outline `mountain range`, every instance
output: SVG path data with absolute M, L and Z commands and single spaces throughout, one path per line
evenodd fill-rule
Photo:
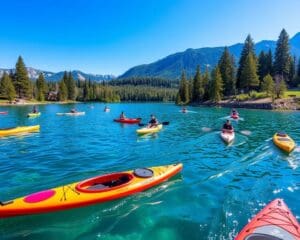
M 46 80 L 49 81 L 55 82 L 61 80 L 64 74 L 64 71 L 57 72 L 57 73 L 46 71 L 35 69 L 31 67 L 27 67 L 27 70 L 29 78 L 33 80 L 36 80 L 41 72 L 43 73 Z M 77 70 L 73 70 L 72 73 L 73 78 L 76 79 L 82 80 L 82 81 L 90 79 L 90 80 L 98 82 L 112 80 L 116 78 L 114 75 L 109 75 L 91 74 L 85 73 L 81 71 Z M 1 69 L 0 67 L 0 76 L 1 78 L 4 72 L 10 73 L 8 72 L 12 71 L 15 72 L 15 69 Z
M 224 47 L 203 47 L 205 48 L 193 49 L 189 48 L 183 52 L 180 52 L 170 55 L 152 63 L 148 64 L 139 65 L 131 68 L 119 77 L 120 78 L 132 77 L 137 76 L 142 76 L 161 77 L 169 79 L 177 79 L 180 77 L 182 70 L 185 70 L 188 76 L 193 76 L 195 73 L 196 66 L 200 65 L 202 71 L 208 66 L 211 68 L 215 66 L 224 50 Z M 270 48 L 274 54 L 276 46 L 276 41 L 268 40 L 264 40 L 255 44 L 255 51 L 257 55 L 262 51 L 269 51 Z M 300 32 L 290 39 L 291 53 L 298 59 L 300 55 Z M 237 64 L 243 47 L 243 43 L 238 43 L 228 47 L 231 54 L 234 56 L 236 64 Z
M 197 65 L 200 65 L 202 72 L 208 66 L 210 69 L 215 66 L 224 50 L 224 47 L 206 47 L 195 49 L 190 48 L 182 52 L 175 53 L 149 64 L 139 65 L 131 68 L 117 78 L 120 79 L 130 77 L 160 77 L 172 80 L 178 79 L 180 77 L 182 70 L 185 70 L 188 76 L 193 76 Z M 85 80 L 91 79 L 90 80 L 98 82 L 103 81 L 109 81 L 118 77 L 112 75 L 88 74 L 78 70 L 75 70 L 71 72 L 74 79 Z M 27 69 L 29 77 L 34 80 L 37 79 L 38 75 L 43 71 L 46 81 L 58 81 L 62 79 L 64 73 L 63 71 L 55 73 L 54 72 L 44 71 L 28 67 Z M 257 55 L 262 51 L 269 51 L 270 48 L 274 54 L 276 46 L 276 41 L 270 40 L 263 40 L 255 44 L 255 51 Z M 300 56 L 300 32 L 290 39 L 290 48 L 292 55 L 296 56 L 297 60 Z M 234 56 L 236 64 L 237 64 L 239 58 L 243 47 L 243 43 L 238 43 L 228 47 L 230 52 Z M 0 78 L 6 70 L 6 72 L 14 71 L 14 69 L 0 69 Z

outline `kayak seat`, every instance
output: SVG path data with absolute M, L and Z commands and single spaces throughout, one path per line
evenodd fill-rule
M 277 139 L 279 140 L 277 141 L 287 141 L 285 142 L 290 141 L 292 141 L 288 138 L 284 138 L 282 137 Z
M 288 135 L 286 133 L 282 132 L 278 132 L 276 135 L 280 137 L 286 137 Z
M 253 233 L 255 234 L 251 234 L 251 235 L 246 237 L 245 240 L 284 240 L 284 239 L 276 237 L 277 236 L 266 235 L 268 234 Z
M 99 183 L 100 184 L 95 184 L 87 188 L 89 190 L 97 190 L 109 188 L 110 187 L 103 184 Z

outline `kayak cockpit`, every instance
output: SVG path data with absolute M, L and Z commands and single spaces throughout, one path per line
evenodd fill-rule
M 268 225 L 260 227 L 259 227 L 251 234 L 246 237 L 245 240 L 293 240 L 295 239 L 292 234 L 280 227 L 273 225 Z
M 101 176 L 100 176 L 86 180 L 86 181 L 81 182 L 76 185 L 76 190 L 80 191 L 81 192 L 91 193 L 107 191 L 116 189 L 125 186 L 131 182 L 131 181 L 134 177 L 132 174 L 128 173 L 115 173 L 107 175 Z
M 244 239 L 247 240 L 282 240 L 284 239 L 273 236 L 262 234 L 251 234 L 251 235 Z

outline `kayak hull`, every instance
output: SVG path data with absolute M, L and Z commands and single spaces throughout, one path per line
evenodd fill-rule
M 160 124 L 155 127 L 149 128 L 147 127 L 136 130 L 137 134 L 141 135 L 146 134 L 159 132 L 162 128 L 163 126 L 164 125 Z
M 275 199 L 270 203 L 253 218 L 242 230 L 237 236 L 234 240 L 259 239 L 283 239 L 288 240 L 295 239 L 300 240 L 300 226 L 298 222 L 282 199 Z M 259 238 L 259 236 L 264 236 L 264 238 Z
M 38 117 L 41 115 L 41 112 L 37 112 L 39 113 L 28 113 L 27 117 L 31 118 Z
M 80 116 L 85 115 L 85 112 L 77 112 L 73 113 L 69 112 L 67 113 L 56 113 L 56 115 L 61 116 Z
M 113 200 L 131 195 L 148 189 L 165 181 L 180 172 L 182 168 L 182 164 L 175 164 L 171 165 L 147 168 L 146 170 L 152 174 L 150 177 L 136 175 L 136 170 L 111 174 L 100 176 L 51 189 L 46 190 L 15 199 L 4 204 L 0 205 L 0 218 L 22 215 L 36 214 L 56 211 L 70 209 Z M 119 176 L 127 176 L 127 182 L 118 186 L 111 186 L 105 185 L 106 188 L 97 189 L 98 185 L 108 184 L 103 182 Z M 104 184 L 98 184 L 99 181 Z
M 140 118 L 131 118 L 133 119 L 129 118 L 125 118 L 123 119 L 114 119 L 115 122 L 130 124 L 136 124 L 140 123 L 142 119 Z
M 7 115 L 9 113 L 6 111 L 2 111 L 1 110 L 0 115 Z
M 288 135 L 284 136 L 279 136 L 278 133 L 275 133 L 273 137 L 273 141 L 276 146 L 282 150 L 288 153 L 292 152 L 294 149 L 296 145 L 292 138 L 291 139 Z
M 232 143 L 235 137 L 235 133 L 233 132 L 227 132 L 221 131 L 220 136 L 223 141 L 227 144 L 231 143 L 231 141 Z
M 32 126 L 24 126 L 12 128 L 6 129 L 0 129 L 0 137 L 14 135 L 22 133 L 32 132 L 39 131 L 40 127 L 40 125 L 36 125 Z

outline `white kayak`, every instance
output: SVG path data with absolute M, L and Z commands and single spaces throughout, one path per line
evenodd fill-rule
M 233 132 L 221 131 L 220 135 L 223 141 L 228 144 L 232 142 L 233 141 L 235 137 L 235 133 L 232 131 Z
M 56 115 L 61 116 L 78 116 L 85 115 L 85 112 L 77 112 L 71 113 L 73 112 L 70 112 L 66 113 L 56 113 Z

